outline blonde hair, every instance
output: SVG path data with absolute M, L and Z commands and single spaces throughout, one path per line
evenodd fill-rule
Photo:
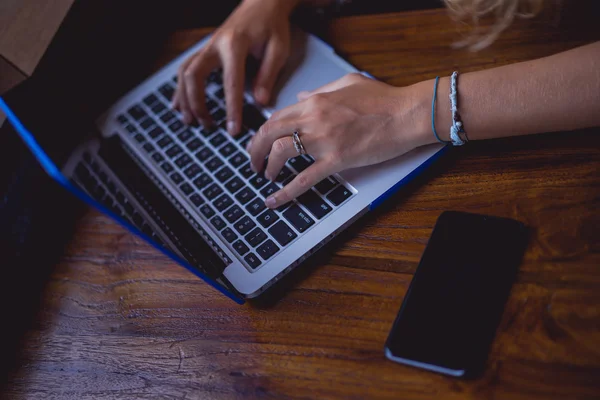
M 532 18 L 539 14 L 543 6 L 544 0 L 444 0 L 451 14 L 455 19 L 472 24 L 474 28 L 471 35 L 466 39 L 456 44 L 457 47 L 469 47 L 472 51 L 477 51 L 490 45 L 505 29 L 511 25 L 515 18 Z M 486 27 L 482 27 L 481 22 L 491 20 L 491 24 Z

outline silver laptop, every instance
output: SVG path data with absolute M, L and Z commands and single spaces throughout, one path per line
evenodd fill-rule
M 258 108 L 249 93 L 244 94 L 243 133 L 233 139 L 224 128 L 226 118 L 222 77 L 217 70 L 210 75 L 207 86 L 207 104 L 216 123 L 213 128 L 187 126 L 181 122 L 179 114 L 168 107 L 176 85 L 176 75 L 179 64 L 203 46 L 208 38 L 201 41 L 120 99 L 96 120 L 94 131 L 74 152 L 64 166 L 56 168 L 34 141 L 33 137 L 2 102 L 11 121 L 28 144 L 50 174 L 69 190 L 115 219 L 233 299 L 239 302 L 259 295 L 357 219 L 378 205 L 443 151 L 443 145 L 434 145 L 417 149 L 397 159 L 374 166 L 346 171 L 327 178 L 296 200 L 276 210 L 268 210 L 263 203 L 266 197 L 287 183 L 314 161 L 309 156 L 299 156 L 289 160 L 274 183 L 251 171 L 245 144 L 274 111 L 295 103 L 297 92 L 314 89 L 357 70 L 337 55 L 331 47 L 312 35 L 297 31 L 293 35 L 293 53 L 277 85 L 277 96 L 271 108 Z

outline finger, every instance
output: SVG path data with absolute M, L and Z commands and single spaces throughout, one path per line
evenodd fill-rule
M 193 117 L 190 110 L 186 97 L 185 81 L 183 75 L 185 71 L 195 57 L 195 55 L 186 60 L 182 63 L 178 69 L 178 77 L 176 89 L 172 100 L 171 107 L 176 110 L 180 111 L 182 114 L 183 122 L 187 124 L 191 123 Z
M 263 60 L 257 76 L 254 93 L 254 97 L 260 104 L 265 105 L 269 102 L 275 82 L 281 70 L 284 65 L 289 54 L 289 50 L 283 41 L 278 38 L 272 38 L 267 44 Z
M 241 125 L 244 84 L 245 68 L 245 61 L 248 49 L 247 44 L 244 40 L 239 39 L 238 41 L 228 43 L 221 51 L 221 58 L 223 63 L 224 81 L 225 95 L 227 114 L 227 129 L 230 134 L 235 136 L 239 133 Z
M 212 70 L 218 66 L 218 58 L 210 52 L 205 52 L 198 55 L 190 64 L 184 72 L 183 77 L 185 81 L 186 98 L 190 111 L 195 118 L 203 124 L 207 126 L 211 124 L 212 119 L 206 107 L 205 86 L 205 82 L 207 77 Z
M 275 141 L 285 136 L 289 136 L 291 138 L 293 131 L 300 128 L 298 125 L 299 123 L 297 118 L 287 118 L 272 121 L 270 120 L 262 126 L 252 139 L 247 148 L 251 158 L 251 167 L 256 171 L 261 171 L 264 165 L 264 160 L 271 149 Z
M 269 208 L 276 208 L 291 201 L 305 192 L 326 177 L 332 174 L 331 167 L 326 161 L 318 161 L 299 174 L 288 184 L 278 191 L 267 198 L 264 204 Z
M 298 93 L 297 96 L 298 100 L 302 101 L 317 93 L 325 93 L 335 91 L 352 84 L 364 78 L 363 76 L 357 73 L 346 74 L 345 76 L 311 91 L 303 91 Z
M 292 137 L 283 137 L 274 142 L 270 152 L 266 169 L 264 174 L 266 178 L 272 181 L 275 179 L 288 159 L 297 156 L 298 154 L 294 146 Z

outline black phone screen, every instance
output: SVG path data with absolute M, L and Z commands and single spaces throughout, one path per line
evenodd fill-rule
M 457 376 L 477 375 L 483 368 L 509 293 L 527 243 L 527 229 L 520 222 L 509 219 L 448 211 L 439 217 L 386 343 L 386 354 L 393 360 Z

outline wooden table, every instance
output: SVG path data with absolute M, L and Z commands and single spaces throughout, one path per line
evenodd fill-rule
M 78 231 L 47 284 L 36 325 L 24 336 L 19 366 L 10 376 L 6 394 L 11 398 L 240 398 L 313 399 L 336 398 L 444 399 L 461 398 L 600 398 L 600 137 L 598 130 L 472 143 L 459 150 L 389 202 L 383 210 L 365 218 L 339 239 L 325 256 L 302 269 L 265 303 L 238 306 L 98 213 L 89 211 L 78 227 Z M 465 382 L 395 364 L 384 358 L 383 345 L 438 215 L 445 210 L 462 210 L 515 218 L 531 226 L 534 232 L 490 355 L 487 371 L 480 380 Z M 540 57 L 599 39 L 594 23 L 566 18 L 558 27 L 542 22 L 520 22 L 490 48 L 477 53 L 449 48 L 465 28 L 454 25 L 441 10 L 334 20 L 329 32 L 330 42 L 354 64 L 390 84 L 405 85 L 457 70 L 469 71 Z M 159 66 L 208 33 L 208 29 L 175 33 Z

